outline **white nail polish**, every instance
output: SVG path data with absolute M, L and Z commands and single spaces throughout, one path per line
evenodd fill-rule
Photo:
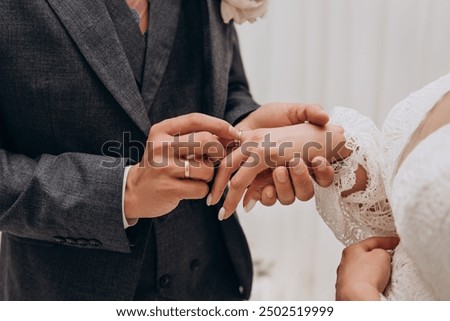
M 209 194 L 206 200 L 206 202 L 207 206 L 211 206 L 212 200 L 212 196 L 213 195 Z
M 247 213 L 251 211 L 254 207 L 256 205 L 257 201 L 253 199 L 251 199 L 244 208 L 244 211 Z
M 218 217 L 219 221 L 223 221 L 225 216 L 225 212 L 226 212 L 224 208 L 222 207 L 219 212 L 218 215 Z

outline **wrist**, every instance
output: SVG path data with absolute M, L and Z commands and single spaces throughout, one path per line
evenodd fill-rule
M 308 124 L 301 124 L 296 126 L 303 127 L 302 131 L 307 134 L 301 138 L 304 142 L 303 148 L 304 154 L 304 160 L 309 167 L 313 159 L 317 157 L 323 157 L 331 164 L 349 157 L 352 151 L 346 147 L 346 141 L 343 128 L 337 125 L 328 124 L 324 126 L 319 126 L 307 123 Z
M 344 134 L 344 130 L 341 126 L 329 124 L 324 127 L 326 127 L 326 142 L 330 146 L 326 146 L 326 153 L 325 158 L 331 163 L 333 163 L 345 159 L 351 155 L 352 151 L 346 147 L 346 139 Z

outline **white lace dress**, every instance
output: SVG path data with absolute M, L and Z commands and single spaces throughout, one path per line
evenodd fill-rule
M 386 120 L 381 133 L 370 119 L 353 110 L 339 107 L 333 111 L 332 122 L 340 125 L 344 128 L 348 147 L 353 150 L 352 155 L 344 162 L 335 166 L 336 173 L 335 184 L 329 188 L 316 187 L 316 202 L 319 213 L 341 242 L 348 245 L 372 236 L 385 236 L 398 234 L 401 241 L 393 255 L 391 281 L 382 298 L 390 300 L 450 300 L 450 124 L 442 127 L 431 134 L 417 145 L 398 168 L 398 160 L 410 137 L 420 124 L 429 111 L 443 95 L 450 91 L 450 73 L 414 93 L 395 106 Z M 341 192 L 350 189 L 355 181 L 354 171 L 360 164 L 368 172 L 368 185 L 365 191 L 354 193 L 346 197 L 341 197 Z

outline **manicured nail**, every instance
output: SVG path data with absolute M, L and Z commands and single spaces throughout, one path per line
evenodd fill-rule
M 254 207 L 256 205 L 257 201 L 253 199 L 251 199 L 244 208 L 244 211 L 247 213 L 251 211 Z
M 275 195 L 273 190 L 272 189 L 268 189 L 265 193 L 268 198 L 272 199 Z
M 207 206 L 211 206 L 212 202 L 212 196 L 213 195 L 209 194 L 206 200 L 206 202 Z
M 223 221 L 225 217 L 225 213 L 226 213 L 225 209 L 222 207 L 219 212 L 218 215 L 218 219 L 219 221 Z

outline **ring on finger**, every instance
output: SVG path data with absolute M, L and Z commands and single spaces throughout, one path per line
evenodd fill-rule
M 238 147 L 241 146 L 242 140 L 242 131 L 243 133 L 242 129 L 239 129 L 238 135 L 237 136 L 234 140 L 235 147 L 236 146 Z
M 190 163 L 189 159 L 185 159 L 184 162 L 184 177 L 185 179 L 189 179 L 190 177 Z

